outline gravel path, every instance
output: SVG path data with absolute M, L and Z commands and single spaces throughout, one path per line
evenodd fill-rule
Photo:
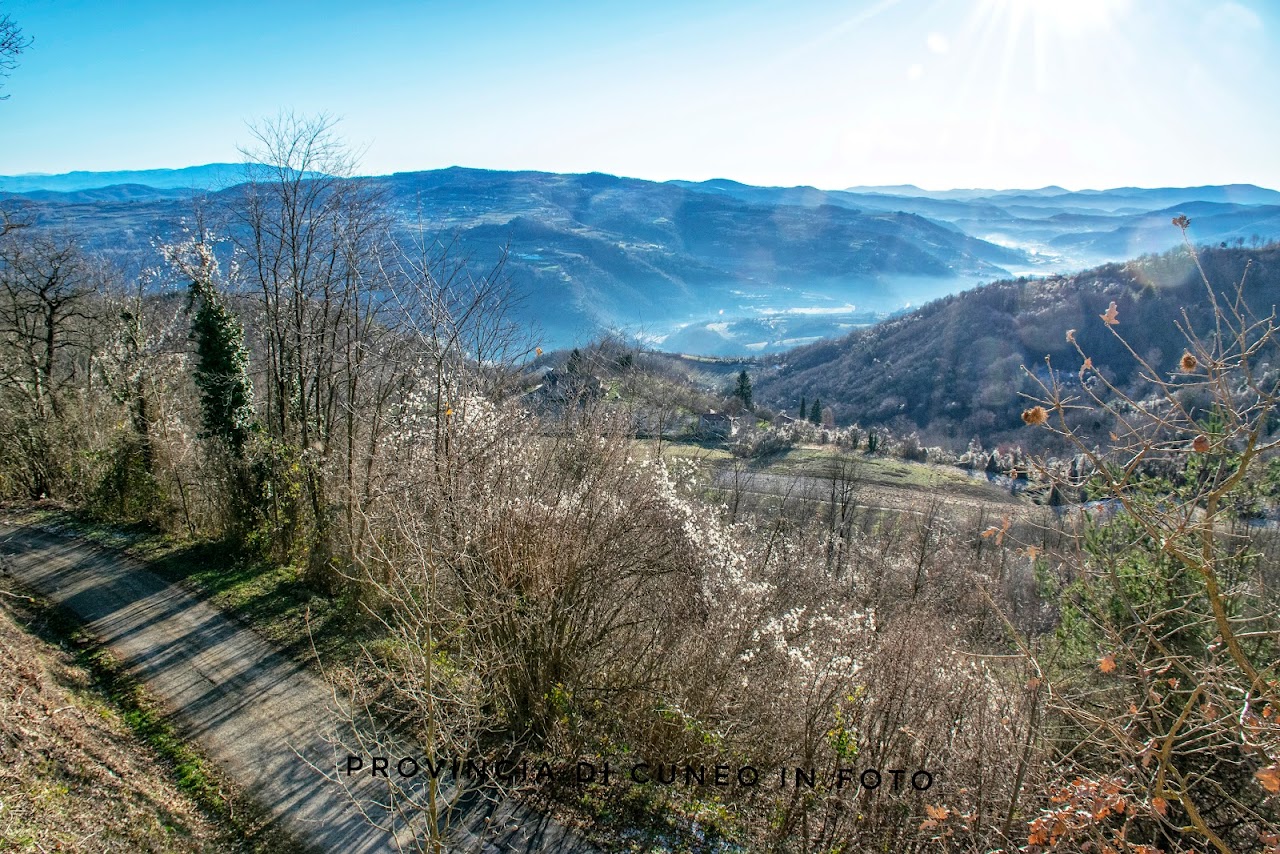
M 334 747 L 336 736 L 351 744 L 325 683 L 275 652 L 265 640 L 180 587 L 169 584 L 135 561 L 60 533 L 0 522 L 0 570 L 74 613 L 169 709 L 182 735 L 198 743 L 207 756 L 302 841 L 318 850 L 353 854 L 417 849 L 399 822 L 376 802 L 387 793 L 377 780 L 361 779 L 349 791 L 325 776 L 341 777 L 347 753 Z M 453 823 L 448 852 L 594 851 L 570 831 L 511 802 L 479 803 Z M 371 825 L 362 812 L 374 820 L 402 830 L 398 838 Z

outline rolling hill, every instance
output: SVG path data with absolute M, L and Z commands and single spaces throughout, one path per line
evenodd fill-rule
M 962 447 L 974 435 L 985 441 L 1026 438 L 1019 414 L 1038 387 L 1032 375 L 1048 380 L 1050 364 L 1068 388 L 1079 383 L 1080 357 L 1066 337 L 1068 329 L 1097 366 L 1117 386 L 1130 389 L 1138 380 L 1136 361 L 1099 318 L 1113 300 L 1117 305 L 1121 331 L 1139 355 L 1173 372 L 1187 343 L 1175 324 L 1186 314 L 1194 330 L 1210 331 L 1211 310 L 1206 288 L 1186 250 L 1039 280 L 1006 280 L 938 300 L 917 310 L 838 339 L 801 347 L 778 357 L 755 381 L 756 400 L 794 411 L 801 397 L 831 405 L 839 422 L 884 425 L 901 432 L 918 431 L 927 441 Z M 1243 297 L 1261 317 L 1280 301 L 1280 249 L 1274 245 L 1255 250 L 1210 248 L 1200 251 L 1201 260 L 1217 294 L 1231 296 L 1249 264 Z

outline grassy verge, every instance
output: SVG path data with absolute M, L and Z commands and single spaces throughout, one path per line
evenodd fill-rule
M 832 448 L 802 446 L 788 450 L 764 461 L 763 470 L 778 474 L 829 477 L 833 467 L 843 464 L 852 466 L 858 477 L 869 484 L 923 490 L 949 489 L 976 490 L 984 494 L 991 489 L 952 467 L 913 462 L 899 459 L 847 452 Z
M 718 463 L 732 459 L 730 452 L 719 442 L 678 441 L 665 438 L 661 443 L 663 459 L 686 459 L 704 463 Z M 635 445 L 645 453 L 651 455 L 656 452 L 659 442 L 655 439 L 635 439 Z
M 1009 501 L 1008 491 L 971 477 L 955 467 L 928 464 L 841 450 L 833 447 L 799 446 L 770 456 L 745 461 L 749 471 L 779 476 L 828 478 L 836 467 L 847 466 L 850 475 L 867 486 L 930 492 L 943 491 L 952 494 L 959 493 L 986 500 Z M 664 441 L 662 447 L 663 458 L 691 460 L 706 466 L 721 466 L 733 460 L 732 454 L 719 443 L 703 443 Z M 656 448 L 656 440 L 638 440 L 638 444 L 651 454 Z

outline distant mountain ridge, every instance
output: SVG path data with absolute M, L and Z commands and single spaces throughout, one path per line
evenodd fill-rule
M 913 184 L 855 186 L 840 190 L 822 190 L 811 186 L 781 187 L 758 187 L 725 178 L 697 182 L 677 180 L 669 182 L 683 187 L 732 194 L 753 190 L 766 190 L 793 198 L 827 198 L 846 195 L 861 196 L 886 196 L 909 199 L 927 199 L 969 202 L 986 199 L 1014 202 L 1063 205 L 1111 203 L 1172 205 L 1195 201 L 1210 201 L 1239 204 L 1280 205 L 1280 192 L 1250 184 L 1211 185 L 1179 188 L 1153 188 L 1125 187 L 1071 191 L 1055 185 L 1034 189 L 1005 189 L 959 188 L 943 190 L 926 190 Z M 57 174 L 33 173 L 0 177 L 0 192 L 25 193 L 36 191 L 73 192 L 128 184 L 165 189 L 219 190 L 246 181 L 250 175 L 247 164 L 215 163 L 180 168 L 107 171 L 75 171 Z M 552 174 L 516 171 L 499 174 Z M 426 174 L 421 171 L 395 174 Z M 881 206 L 892 204 L 881 199 Z
M 1037 189 L 1003 189 L 957 188 L 945 190 L 926 190 L 912 184 L 903 185 L 886 185 L 858 186 L 847 188 L 847 192 L 862 194 L 870 194 L 957 200 L 966 201 L 976 199 L 1009 196 L 1055 196 L 1071 193 L 1063 187 L 1053 185 Z
M 849 193 L 966 201 L 989 199 L 1009 203 L 1098 206 L 1102 204 L 1127 205 L 1169 205 L 1197 201 L 1211 201 L 1228 203 L 1273 205 L 1280 204 L 1280 192 L 1250 184 L 1232 184 L 1177 188 L 1152 188 L 1122 187 L 1098 190 L 1090 189 L 1070 191 L 1058 186 L 1049 186 L 1033 190 L 1015 189 L 955 189 L 939 191 L 925 190 L 914 185 L 864 186 L 847 188 Z
M 0 177 L 0 192 L 25 193 L 47 191 L 64 193 L 100 189 L 121 185 L 130 185 L 169 190 L 219 190 L 246 180 L 246 167 L 242 164 L 216 163 L 197 166 L 169 169 L 105 171 L 75 171 L 56 175 L 32 174 Z
M 1252 185 L 1070 191 L 1054 186 L 1035 189 L 926 191 L 912 185 L 826 190 L 810 187 L 759 187 L 727 179 L 655 182 L 598 173 L 570 174 L 454 168 L 357 178 L 386 196 L 406 236 L 421 225 L 482 263 L 491 263 L 509 245 L 508 270 L 527 296 L 525 318 L 540 325 L 552 345 L 582 343 L 603 329 L 619 330 L 666 349 L 714 355 L 760 354 L 843 334 L 890 314 L 994 279 L 1059 274 L 1169 249 L 1182 239 L 1168 221 L 1179 214 L 1191 217 L 1190 239 L 1203 245 L 1258 245 L 1280 237 L 1280 193 Z M 38 221 L 76 230 L 105 252 L 148 252 L 153 238 L 170 239 L 194 212 L 191 196 L 207 196 L 212 207 L 235 196 L 234 186 L 252 175 L 242 164 L 210 164 L 186 169 L 0 177 L 0 202 Z
M 832 204 L 867 211 L 905 211 L 924 216 L 986 241 L 1031 252 L 1035 262 L 1016 272 L 1032 274 L 1058 273 L 1172 248 L 1182 240 L 1178 232 L 1165 227 L 1171 217 L 1182 213 L 1193 218 L 1189 236 L 1197 243 L 1259 243 L 1280 237 L 1280 221 L 1274 214 L 1280 203 L 1280 192 L 1247 184 L 1183 188 L 1125 188 L 1071 192 L 1055 186 L 1032 190 L 970 190 L 926 191 L 912 185 L 854 188 L 848 191 L 823 191 L 812 187 L 762 188 L 719 179 L 705 182 L 672 182 L 688 188 L 757 202 L 814 205 Z
M 507 270 L 525 298 L 522 319 L 538 324 L 550 345 L 578 344 L 608 328 L 640 335 L 647 341 L 683 348 L 691 343 L 718 352 L 768 351 L 841 331 L 903 306 L 1005 274 L 1028 263 L 1024 252 L 974 238 L 951 226 L 908 211 L 865 210 L 838 204 L 792 204 L 762 196 L 748 200 L 679 186 L 601 174 L 569 175 L 540 172 L 506 172 L 453 167 L 448 169 L 355 179 L 383 195 L 404 239 L 411 240 L 419 225 L 487 268 L 507 246 Z M 195 210 L 180 190 L 157 189 L 150 195 L 136 183 L 62 193 L 41 190 L 0 195 L 0 200 L 35 223 L 75 229 L 100 250 L 117 254 L 150 252 L 152 239 L 171 239 Z M 217 206 L 236 200 L 235 187 L 209 194 L 205 204 L 205 221 L 214 224 Z
M 43 192 L 70 193 L 97 190 L 103 199 L 111 195 L 105 191 L 120 187 L 135 187 L 188 192 L 214 192 L 244 183 L 255 176 L 270 177 L 270 168 L 241 163 L 215 163 L 196 166 L 168 169 L 105 171 L 76 171 L 59 174 L 35 173 L 11 176 L 0 176 L 0 193 L 30 194 Z

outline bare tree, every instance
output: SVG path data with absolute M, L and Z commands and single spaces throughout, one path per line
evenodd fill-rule
M 371 507 L 387 491 L 379 482 L 395 472 L 379 463 L 380 448 L 413 391 L 429 388 L 436 416 L 473 394 L 494 397 L 511 389 L 513 360 L 532 347 L 517 348 L 517 327 L 509 316 L 515 302 L 502 255 L 480 273 L 452 241 L 430 237 L 424 226 L 396 222 L 375 184 L 351 177 L 356 161 L 328 116 L 303 117 L 287 113 L 253 127 L 255 144 L 245 149 L 247 178 L 233 208 L 239 290 L 254 304 L 249 327 L 255 342 L 256 387 L 262 391 L 262 422 L 273 443 L 260 449 L 280 486 L 271 490 L 267 513 L 284 549 L 304 557 L 313 583 L 326 588 L 340 581 L 334 569 L 364 560 Z
M 92 373 L 88 362 L 92 348 L 83 346 L 96 272 L 74 241 L 36 235 L 0 242 L 0 394 L 5 402 L 6 444 L 25 460 L 16 469 L 26 472 L 26 490 L 32 498 L 56 494 L 67 481 L 68 472 L 60 438 L 70 400 Z
M 33 44 L 32 38 L 26 36 L 9 15 L 0 16 L 0 82 L 11 73 L 17 66 L 17 57 Z M 0 95 L 0 100 L 6 100 L 10 95 Z
M 290 488 L 274 490 L 270 511 L 277 529 L 288 532 L 286 548 L 303 550 L 312 580 L 326 587 L 331 557 L 351 557 L 350 535 L 341 539 L 334 524 L 339 515 L 338 483 L 345 481 L 350 494 L 357 471 L 355 420 L 369 372 L 367 359 L 376 348 L 370 337 L 380 335 L 386 315 L 377 264 L 388 223 L 378 199 L 364 184 L 347 180 L 355 161 L 334 130 L 335 122 L 327 116 L 307 118 L 287 113 L 252 128 L 257 144 L 245 150 L 247 179 L 233 210 L 244 288 L 254 296 L 261 381 L 254 384 L 265 390 L 264 423 L 275 444 L 277 478 L 297 477 L 296 501 Z
M 0 237 L 3 237 L 11 232 L 21 228 L 27 227 L 28 223 L 12 220 L 8 212 L 0 211 Z
M 827 534 L 826 559 L 828 572 L 838 581 L 844 578 L 859 502 L 860 483 L 862 479 L 861 462 L 855 457 L 840 455 L 831 462 L 828 471 L 828 497 L 826 509 Z
M 940 546 L 949 533 L 947 521 L 943 513 L 944 502 L 940 496 L 932 495 L 922 503 L 919 509 L 910 514 L 911 550 L 910 562 L 911 580 L 910 602 L 915 603 L 922 593 L 927 579 L 931 563 L 937 559 Z

